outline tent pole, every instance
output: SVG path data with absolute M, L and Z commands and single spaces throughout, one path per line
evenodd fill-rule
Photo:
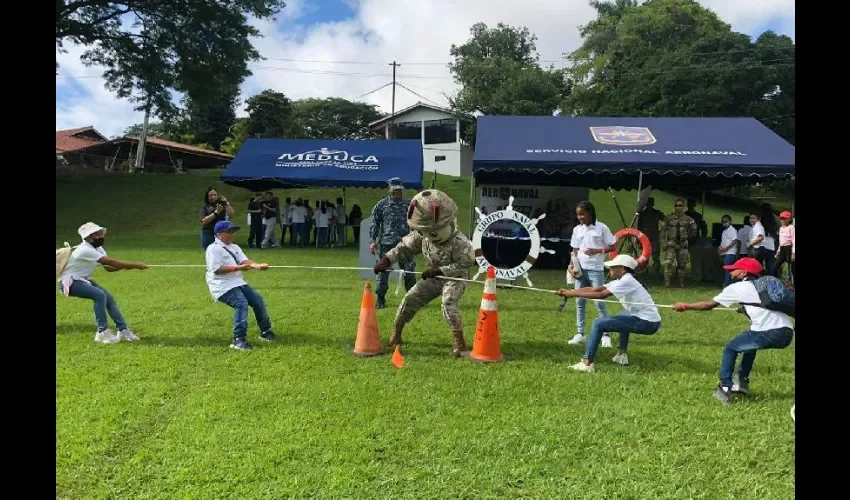
M 319 235 L 320 231 L 318 229 L 317 222 L 318 224 L 319 213 L 321 209 L 322 200 L 324 195 L 323 190 L 323 188 L 320 188 L 319 202 L 319 206 L 316 210 L 315 214 L 316 218 L 316 229 L 317 227 L 316 236 L 316 242 L 315 240 L 316 249 L 318 249 L 319 245 Z
M 641 197 L 643 175 L 642 171 L 639 171 L 639 178 L 637 192 L 637 207 L 639 208 Z M 639 220 L 639 212 L 636 211 L 633 222 L 632 227 L 637 227 Z
M 471 175 L 470 188 L 470 195 L 469 202 L 470 200 L 469 213 L 469 224 L 468 229 L 470 239 L 473 233 L 474 211 L 475 205 L 474 201 L 475 189 L 475 178 L 474 173 Z
M 706 191 L 703 190 L 702 192 L 701 201 L 701 215 L 705 216 L 704 215 L 704 212 L 706 195 Z
M 348 209 L 346 198 L 346 191 L 344 186 L 342 190 L 343 205 L 344 211 Z M 345 239 L 347 239 L 347 225 L 349 224 L 348 215 L 344 213 L 343 215 L 344 215 L 346 219 L 346 223 L 343 230 L 344 231 Z M 341 246 L 343 246 L 343 242 L 342 241 L 338 242 Z

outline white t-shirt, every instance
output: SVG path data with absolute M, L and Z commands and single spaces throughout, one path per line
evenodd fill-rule
M 580 224 L 574 227 L 571 239 L 571 247 L 578 250 L 579 264 L 583 270 L 603 270 L 606 254 L 602 253 L 593 255 L 587 255 L 583 252 L 588 248 L 599 249 L 615 244 L 616 240 L 607 225 L 597 220 L 595 224 L 588 226 Z
M 336 209 L 337 221 L 338 224 L 346 224 L 346 211 L 344 205 L 338 205 Z
M 741 229 L 738 230 L 738 234 L 737 239 L 741 242 L 740 249 L 740 253 L 744 256 L 747 252 L 747 248 L 751 240 L 750 236 L 752 227 L 748 225 L 744 225 Z
M 721 238 L 720 246 L 721 248 L 725 247 L 730 244 L 737 239 L 737 232 L 734 227 L 730 225 L 730 226 L 723 231 Z M 738 251 L 737 245 L 733 245 L 732 247 L 725 252 L 725 255 L 736 255 Z
M 791 320 L 786 314 L 761 307 L 747 306 L 745 304 L 744 308 L 752 323 L 750 330 L 755 331 L 764 331 L 782 328 L 794 328 Z M 730 307 L 736 304 L 749 303 L 760 303 L 760 299 L 754 285 L 751 282 L 745 281 L 729 284 L 721 293 L 713 298 L 713 301 L 718 303 L 726 307 Z
M 301 206 L 297 206 L 293 205 L 291 210 L 291 214 L 290 216 L 293 224 L 302 224 L 306 222 L 306 218 L 307 212 L 305 207 Z
M 316 222 L 316 228 L 327 228 L 329 223 L 330 215 L 329 211 L 323 214 L 321 210 L 315 210 L 313 218 Z
M 763 241 L 763 245 L 765 249 L 770 251 L 774 253 L 776 249 L 775 244 L 775 238 L 772 236 L 768 236 L 766 235 Z
M 653 300 L 641 283 L 636 280 L 632 274 L 626 273 L 619 279 L 610 281 L 604 285 L 621 303 L 628 313 L 641 319 L 651 322 L 660 322 L 661 318 L 657 308 L 654 304 Z M 635 305 L 638 304 L 649 304 L 647 305 Z
M 89 279 L 99 264 L 97 261 L 108 254 L 103 247 L 96 248 L 84 240 L 72 253 L 66 266 L 60 276 L 58 281 L 61 282 L 66 278 L 72 279 Z
M 241 271 L 224 274 L 214 274 L 222 265 L 238 265 L 249 259 L 237 244 L 225 245 L 220 239 L 216 238 L 214 243 L 208 246 L 206 252 L 206 263 L 207 267 L 206 276 L 206 280 L 211 294 L 216 301 L 223 295 L 230 290 L 237 287 L 246 285 L 248 283 L 243 279 Z M 226 251 L 228 250 L 233 253 L 233 257 Z
M 750 237 L 747 243 L 748 247 L 752 241 L 756 239 L 759 235 L 765 237 L 765 231 L 763 226 L 759 220 L 752 226 Z M 764 239 L 761 242 L 752 246 L 752 248 L 756 249 L 761 248 L 764 244 Z

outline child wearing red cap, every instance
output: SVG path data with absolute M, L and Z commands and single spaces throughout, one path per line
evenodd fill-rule
M 781 279 L 781 273 L 783 264 L 788 262 L 791 272 L 791 278 L 792 284 L 795 274 L 795 227 L 791 224 L 792 214 L 787 211 L 783 211 L 779 216 L 781 226 L 779 232 L 779 248 L 775 255 L 776 260 L 771 274 L 776 277 Z
M 793 325 L 789 316 L 781 312 L 771 310 L 755 305 L 761 303 L 757 290 L 751 282 L 756 279 L 764 272 L 761 264 L 754 258 L 747 257 L 723 268 L 731 272 L 734 282 L 711 300 L 691 304 L 677 303 L 672 306 L 674 310 L 680 312 L 691 310 L 710 310 L 722 305 L 728 308 L 735 304 L 740 304 L 744 313 L 751 322 L 750 328 L 731 340 L 724 348 L 719 376 L 719 383 L 713 395 L 723 403 L 730 403 L 733 392 L 747 394 L 749 389 L 749 377 L 758 350 L 769 349 L 782 349 L 790 345 L 793 337 Z M 743 354 L 737 375 L 733 375 L 737 357 L 739 353 Z

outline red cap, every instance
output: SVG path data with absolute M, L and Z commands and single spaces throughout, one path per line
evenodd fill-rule
M 792 219 L 792 214 L 788 211 L 784 211 L 779 214 L 779 218 L 782 219 Z
M 743 270 L 749 274 L 756 275 L 763 273 L 763 266 L 755 259 L 750 257 L 746 257 L 740 259 L 731 265 L 723 266 L 724 269 L 729 271 L 738 270 Z

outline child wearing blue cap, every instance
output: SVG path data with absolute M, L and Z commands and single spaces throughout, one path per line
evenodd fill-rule
M 211 294 L 215 300 L 223 303 L 234 309 L 233 322 L 234 323 L 232 348 L 241 351 L 249 350 L 253 348 L 247 341 L 248 308 L 252 308 L 261 331 L 260 339 L 274 342 L 277 338 L 271 328 L 271 322 L 262 297 L 242 278 L 242 271 L 255 270 L 266 270 L 270 267 L 265 263 L 257 263 L 249 259 L 238 245 L 233 243 L 234 233 L 241 228 L 228 221 L 219 221 L 214 226 L 215 242 L 206 248 L 206 280 Z

